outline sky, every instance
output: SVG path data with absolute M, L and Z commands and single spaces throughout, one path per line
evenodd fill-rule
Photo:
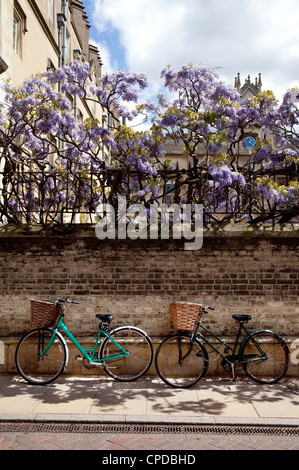
M 146 74 L 150 83 L 149 93 L 154 94 L 159 92 L 161 87 L 160 72 L 167 64 L 177 69 L 190 62 L 215 68 L 221 79 L 230 85 L 234 85 L 234 79 L 240 72 L 242 85 L 249 74 L 253 82 L 260 72 L 262 75 L 263 89 L 274 91 L 279 100 L 289 88 L 299 85 L 299 0 L 115 0 L 83 0 L 90 24 L 90 42 L 98 46 L 103 63 L 103 71 L 111 73 L 121 69 L 132 72 L 141 72 Z

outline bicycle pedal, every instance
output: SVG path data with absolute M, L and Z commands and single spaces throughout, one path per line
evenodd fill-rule
M 75 360 L 77 360 L 82 361 L 83 359 L 80 355 L 76 355 L 78 356 L 75 356 Z

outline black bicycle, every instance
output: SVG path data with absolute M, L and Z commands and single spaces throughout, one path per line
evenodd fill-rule
M 260 384 L 274 384 L 284 377 L 288 368 L 289 360 L 289 350 L 283 339 L 277 334 L 268 330 L 260 330 L 250 333 L 245 325 L 251 320 L 251 315 L 235 315 L 231 316 L 240 324 L 234 346 L 232 347 L 212 332 L 201 323 L 201 316 L 208 313 L 208 309 L 215 310 L 211 307 L 202 307 L 198 315 L 193 332 L 189 333 L 180 331 L 165 338 L 158 347 L 155 357 L 155 365 L 159 376 L 167 385 L 178 388 L 188 388 L 195 384 L 206 375 L 209 364 L 209 355 L 205 343 L 222 359 L 222 365 L 225 370 L 232 372 L 234 379 L 237 368 L 242 368 L 251 379 Z M 216 340 L 216 346 L 198 330 L 202 330 Z M 244 341 L 239 341 L 243 330 L 246 335 Z

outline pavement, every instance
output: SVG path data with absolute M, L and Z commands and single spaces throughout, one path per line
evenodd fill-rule
M 0 380 L 0 422 L 67 422 L 94 423 L 193 424 L 218 425 L 295 426 L 299 426 L 299 379 L 288 378 L 274 385 L 260 385 L 246 379 L 237 379 L 236 383 L 229 378 L 220 379 L 212 378 L 203 379 L 195 386 L 189 389 L 174 389 L 167 386 L 157 377 L 143 378 L 131 383 L 121 383 L 105 377 L 72 377 L 64 375 L 52 384 L 44 386 L 34 386 L 27 383 L 19 375 L 1 375 Z

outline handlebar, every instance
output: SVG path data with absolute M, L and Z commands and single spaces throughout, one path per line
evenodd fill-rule
M 207 309 L 214 310 L 215 310 L 215 308 L 210 306 L 207 306 L 203 307 L 201 311 L 202 311 L 202 312 L 207 314 L 208 313 Z
M 79 304 L 79 302 L 78 301 L 74 301 L 70 299 L 65 299 L 57 298 L 57 302 L 61 302 L 66 304 L 67 303 Z

